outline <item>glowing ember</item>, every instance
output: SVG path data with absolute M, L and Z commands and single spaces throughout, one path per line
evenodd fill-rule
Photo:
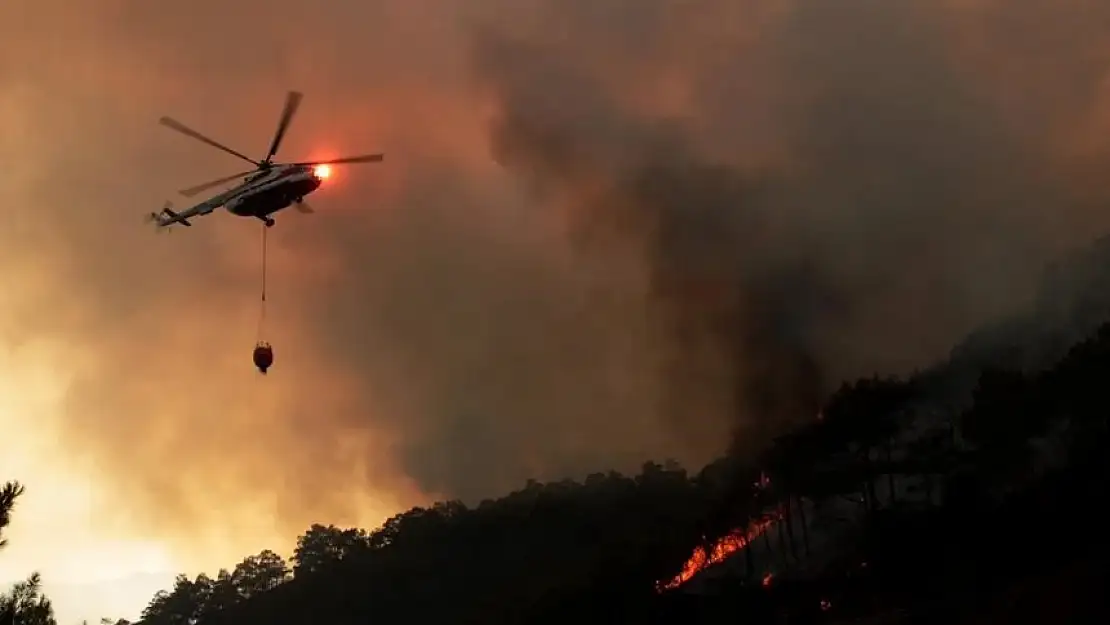
M 780 517 L 777 513 L 765 519 L 752 523 L 747 530 L 736 530 L 718 540 L 709 551 L 702 547 L 696 548 L 691 556 L 684 565 L 681 572 L 668 582 L 656 584 L 659 591 L 674 589 L 684 584 L 700 572 L 725 560 L 743 548 L 766 531 Z M 770 585 L 771 574 L 767 574 L 763 579 L 763 586 Z

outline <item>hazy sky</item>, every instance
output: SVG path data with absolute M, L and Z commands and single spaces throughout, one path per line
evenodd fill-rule
M 0 580 L 42 569 L 63 621 L 135 614 L 174 571 L 214 570 L 268 546 L 288 553 L 295 536 L 313 521 L 374 525 L 402 508 L 450 495 L 472 500 L 509 491 L 527 480 L 635 467 L 646 458 L 676 457 L 695 468 L 766 419 L 801 418 L 822 391 L 845 375 L 911 368 L 941 354 L 972 325 L 1022 301 L 1044 260 L 1110 227 L 1110 5 L 1100 0 L 734 0 L 286 0 L 176 3 L 117 0 L 9 0 L 0 5 L 0 198 L 0 428 L 0 476 L 28 485 L 0 560 Z M 317 215 L 281 214 L 271 235 L 270 298 L 265 335 L 275 346 L 277 364 L 265 379 L 250 366 L 258 319 L 259 223 L 216 213 L 168 236 L 157 236 L 141 219 L 179 189 L 241 168 L 236 160 L 156 125 L 167 113 L 250 155 L 263 156 L 288 88 L 307 95 L 278 158 L 299 159 L 385 150 L 386 163 L 339 170 L 312 199 Z

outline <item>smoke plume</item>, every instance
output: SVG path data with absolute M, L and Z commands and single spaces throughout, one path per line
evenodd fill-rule
M 0 239 L 0 271 L 11 288 L 0 316 L 0 341 L 49 344 L 68 392 L 45 427 L 58 440 L 59 459 L 96 479 L 103 523 L 171 540 L 242 546 L 263 536 L 290 537 L 314 521 L 375 523 L 400 508 L 441 496 L 478 500 L 520 486 L 527 478 L 558 479 L 672 456 L 695 468 L 733 444 L 812 416 L 823 394 L 847 376 L 906 370 L 938 358 L 967 330 L 1025 301 L 1045 260 L 1105 229 L 1106 105 L 1108 7 L 1094 0 L 998 2 L 543 0 L 216 3 L 203 0 L 182 5 L 40 1 L 2 9 L 25 26 L 0 44 L 1 105 L 12 125 L 1 151 L 7 207 Z M 268 309 L 259 325 L 259 224 L 217 213 L 165 238 L 144 230 L 140 220 L 173 190 L 238 167 L 232 159 L 154 125 L 167 113 L 253 156 L 264 151 L 287 88 L 307 95 L 278 159 L 312 158 L 384 150 L 385 164 L 341 170 L 312 200 L 316 215 L 281 214 L 271 235 Z M 276 364 L 264 380 L 250 366 L 250 349 L 260 334 L 275 346 Z

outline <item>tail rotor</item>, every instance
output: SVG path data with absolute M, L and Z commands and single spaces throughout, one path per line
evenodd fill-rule
M 152 212 L 144 217 L 144 223 L 156 225 L 156 231 L 168 233 L 172 231 L 172 226 L 161 226 L 160 221 L 163 217 L 167 216 L 168 212 L 172 211 L 173 205 L 172 201 L 167 200 L 159 213 Z

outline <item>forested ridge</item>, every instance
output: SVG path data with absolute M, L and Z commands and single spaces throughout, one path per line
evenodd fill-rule
M 734 451 L 693 474 L 671 461 L 647 462 L 636 476 L 609 472 L 549 483 L 530 481 L 516 492 L 472 506 L 449 500 L 398 514 L 373 531 L 315 524 L 299 538 L 290 560 L 266 550 L 214 575 L 179 576 L 173 587 L 154 596 L 141 617 L 149 625 L 408 622 L 421 623 L 714 623 L 833 622 L 877 614 L 880 622 L 1101 622 L 1107 613 L 1096 582 L 1104 579 L 1108 431 L 1110 419 L 1110 239 L 1048 270 L 1033 309 L 980 330 L 956 346 L 945 361 L 905 377 L 875 376 L 845 383 L 829 397 L 818 415 L 799 415 L 800 427 L 771 436 L 756 450 Z M 11 599 L 0 605 L 0 616 L 12 613 Z
M 957 346 L 946 361 L 907 377 L 871 377 L 843 384 L 803 426 L 771 438 L 756 452 L 737 450 L 692 475 L 672 461 L 646 463 L 639 475 L 593 474 L 581 481 L 529 482 L 520 490 L 471 508 L 452 500 L 398 514 L 373 531 L 314 524 L 299 540 L 289 563 L 268 550 L 214 576 L 179 577 L 174 588 L 155 596 L 143 615 L 147 623 L 300 623 L 314 618 L 333 623 L 384 621 L 471 623 L 657 622 L 661 623 L 760 622 L 816 622 L 887 613 L 924 622 L 990 610 L 990 598 L 1029 578 L 1071 570 L 1091 579 L 1094 554 L 1104 554 L 1107 431 L 1110 410 L 1110 240 L 1106 240 L 1048 270 L 1035 309 L 979 330 Z M 1063 600 L 1089 612 L 1092 593 Z

